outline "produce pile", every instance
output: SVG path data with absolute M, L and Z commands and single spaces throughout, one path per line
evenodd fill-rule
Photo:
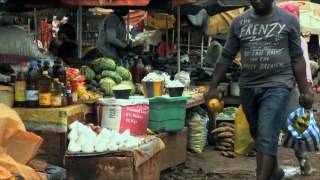
M 235 119 L 235 117 L 237 109 L 236 107 L 229 107 L 225 108 L 217 115 L 217 119 L 223 119 L 221 120 L 226 119 L 228 119 L 226 120 L 231 119 Z
M 136 137 L 130 135 L 130 130 L 128 129 L 121 134 L 114 130 L 109 130 L 105 128 L 101 128 L 100 126 L 96 126 L 92 124 L 85 125 L 77 121 L 76 121 L 69 125 L 69 129 L 70 131 L 68 135 L 69 144 L 68 145 L 68 151 L 71 153 L 76 153 L 80 152 L 87 153 L 102 152 L 111 151 L 126 150 L 136 148 L 143 143 L 140 138 Z
M 133 79 L 129 70 L 121 66 L 117 66 L 114 60 L 113 60 L 109 58 L 102 57 L 95 60 L 94 60 L 90 66 L 82 66 L 80 70 L 81 75 L 83 75 L 86 79 L 86 84 L 87 90 L 89 90 L 93 92 L 101 93 L 105 96 L 112 96 L 114 95 L 112 89 L 115 85 L 119 84 L 123 84 L 127 85 L 131 87 L 131 94 L 132 96 L 135 92 L 135 87 L 131 80 Z
M 292 127 L 295 129 L 298 134 L 301 134 L 309 127 L 310 123 L 310 112 L 307 110 L 306 109 L 304 113 L 301 118 L 297 115 L 296 114 L 290 122 Z
M 236 156 L 234 152 L 234 125 L 230 123 L 223 122 L 219 124 L 218 124 L 217 128 L 213 129 L 211 133 L 213 133 L 215 136 L 216 140 L 216 144 L 215 149 L 220 150 L 222 156 L 233 158 Z

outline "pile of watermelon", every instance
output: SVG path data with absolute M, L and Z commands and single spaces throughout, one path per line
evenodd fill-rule
M 109 58 L 102 57 L 102 58 L 95 59 L 91 64 L 90 66 L 82 66 L 80 70 L 81 75 L 85 76 L 86 80 L 86 84 L 87 90 L 95 92 L 100 92 L 104 94 L 106 96 L 113 96 L 113 92 L 112 89 L 115 85 L 120 84 L 125 84 L 130 86 L 131 88 L 131 94 L 132 96 L 135 92 L 135 87 L 133 83 L 132 82 L 132 78 L 131 74 L 129 70 L 121 66 L 117 66 L 114 60 L 113 60 Z

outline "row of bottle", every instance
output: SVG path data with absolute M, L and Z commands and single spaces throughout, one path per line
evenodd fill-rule
M 28 69 L 27 62 L 20 63 L 20 69 L 16 76 L 15 85 L 15 107 L 26 107 L 30 108 L 43 107 L 56 107 L 65 106 L 67 101 L 62 99 L 67 99 L 68 96 L 67 89 L 64 85 L 67 85 L 66 80 L 66 73 L 65 69 L 62 65 L 61 61 L 57 60 L 52 68 L 51 67 L 49 61 L 45 61 L 43 68 L 41 65 L 39 68 L 39 63 L 36 61 L 31 61 Z M 52 82 L 52 78 L 54 78 L 57 80 Z M 60 88 L 62 84 L 64 88 Z
M 132 81 L 134 84 L 139 83 L 141 83 L 141 81 L 145 75 L 146 76 L 151 70 L 151 66 L 144 66 L 144 65 L 141 58 L 138 57 L 140 56 L 134 56 L 132 59 L 131 57 L 129 62 L 128 59 L 124 59 L 123 62 L 120 58 L 118 61 L 117 65 L 122 66 L 129 70 L 132 76 Z

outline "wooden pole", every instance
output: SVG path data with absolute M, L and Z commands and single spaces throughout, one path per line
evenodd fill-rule
M 37 23 L 38 25 L 37 20 L 37 10 L 38 9 L 34 8 L 34 24 L 35 32 L 34 30 L 35 34 L 35 41 L 38 46 L 38 30 Z
M 130 10 L 129 10 L 128 14 L 127 18 L 128 16 L 127 21 L 127 44 L 129 44 L 130 36 Z
M 169 43 L 168 41 L 169 39 L 168 23 L 168 16 L 166 16 L 166 57 L 169 58 L 169 44 L 168 46 Z
M 187 51 L 189 55 L 190 52 L 190 36 L 191 34 L 189 30 L 188 32 L 188 46 L 187 49 L 188 47 Z
M 203 66 L 203 57 L 204 43 L 204 36 L 202 33 L 201 40 L 201 66 Z
M 77 15 L 77 32 L 78 48 L 78 58 L 80 59 L 82 56 L 82 7 L 81 4 L 78 8 Z
M 178 24 L 177 31 L 177 65 L 178 71 L 179 73 L 181 69 L 180 68 L 180 57 L 181 59 L 180 52 L 181 52 L 180 47 L 180 6 L 178 6 L 177 9 L 177 26 Z

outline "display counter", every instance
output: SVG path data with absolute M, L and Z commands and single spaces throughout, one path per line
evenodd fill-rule
M 77 105 L 72 105 L 64 107 L 58 108 L 13 108 L 18 114 L 23 121 L 25 125 L 27 130 L 32 131 L 48 131 L 52 132 L 63 133 L 67 132 L 67 125 L 71 123 L 76 120 L 83 121 L 90 118 L 86 118 L 86 115 L 91 114 L 92 116 L 94 107 L 89 104 L 75 104 Z

